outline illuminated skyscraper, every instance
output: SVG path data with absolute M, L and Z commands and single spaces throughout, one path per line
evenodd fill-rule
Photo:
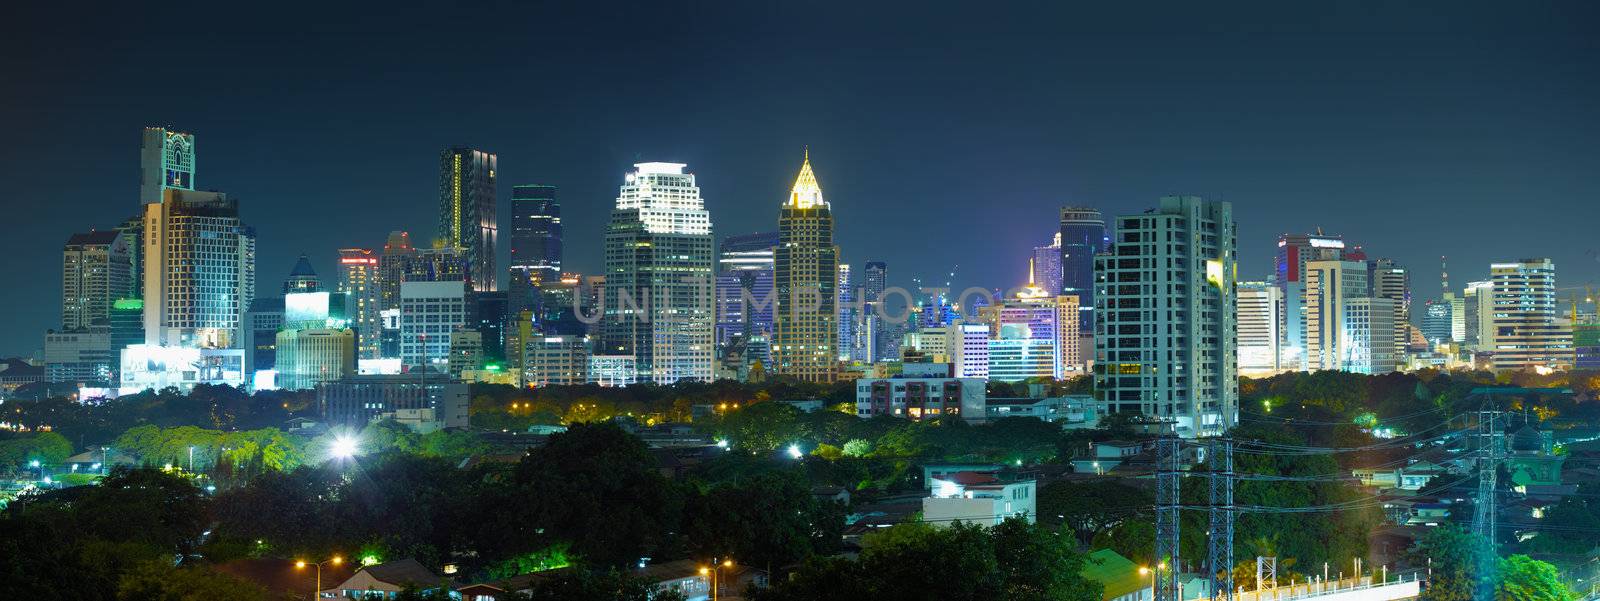
M 780 239 L 775 255 L 775 326 L 772 348 L 774 372 L 809 382 L 831 383 L 837 376 L 838 328 L 837 321 L 837 286 L 839 249 L 834 243 L 834 223 L 829 203 L 825 200 L 811 167 L 807 153 L 788 200 L 780 209 L 779 226 Z
M 627 175 L 612 212 L 606 236 L 605 255 L 604 313 L 602 321 L 602 356 L 631 356 L 639 379 L 666 385 L 682 379 L 712 380 L 714 347 L 713 272 L 714 257 L 711 221 L 693 174 L 685 173 L 683 163 L 648 162 L 635 164 L 635 170 Z
M 1061 241 L 1061 235 L 1058 231 L 1053 237 L 1052 243 L 1047 246 L 1036 247 L 1032 254 L 1032 261 L 1033 277 L 1036 285 L 1050 295 L 1055 296 L 1062 293 L 1062 281 L 1063 275 Z
M 839 361 L 849 361 L 856 357 L 856 349 L 859 345 L 858 332 L 859 312 L 855 306 L 856 292 L 856 285 L 850 264 L 840 263 L 838 267 L 837 292 L 838 355 Z
M 1391 320 L 1395 330 L 1394 351 L 1397 355 L 1407 347 L 1409 342 L 1411 296 L 1409 272 L 1391 259 L 1381 258 L 1368 262 L 1369 286 L 1372 296 L 1376 298 L 1386 298 L 1394 301 L 1395 314 Z
M 117 300 L 131 297 L 134 285 L 131 279 L 129 238 L 114 230 L 73 234 L 63 248 L 62 283 L 62 328 L 66 330 L 78 330 L 94 325 L 107 326 L 113 303 Z
M 1235 280 L 1236 266 L 1236 229 L 1229 202 L 1203 200 L 1196 197 L 1163 197 L 1157 209 L 1118 217 L 1116 242 L 1096 259 L 1095 392 L 1109 412 L 1134 413 L 1173 421 L 1179 436 L 1190 437 L 1221 434 L 1236 424 L 1238 395 Z
M 1349 348 L 1352 343 L 1346 331 L 1346 314 L 1352 300 L 1370 298 L 1366 263 L 1361 261 L 1329 260 L 1318 260 L 1305 262 L 1306 351 L 1304 370 L 1344 370 L 1350 354 Z M 1382 321 L 1392 326 L 1392 319 Z
M 1081 331 L 1087 332 L 1092 330 L 1094 323 L 1093 315 L 1095 287 L 1095 255 L 1106 250 L 1107 230 L 1103 216 L 1098 209 L 1080 207 L 1063 207 L 1060 211 L 1060 227 L 1058 244 L 1060 252 L 1060 294 L 1078 297 L 1081 314 L 1079 321 Z
M 365 360 L 379 358 L 381 323 L 380 304 L 381 282 L 379 276 L 379 258 L 373 250 L 364 248 L 340 248 L 338 292 L 345 294 L 351 304 L 351 318 L 356 327 L 358 339 L 358 358 Z
M 168 188 L 161 203 L 146 205 L 144 236 L 145 277 L 144 286 L 146 341 L 148 345 L 228 349 L 242 347 L 242 317 L 255 293 L 255 232 L 240 222 L 238 202 L 218 192 L 197 192 Z
M 561 218 L 561 206 L 556 197 L 556 187 L 544 185 L 519 185 L 512 188 L 512 223 L 508 292 L 509 314 L 514 315 L 533 308 L 537 301 L 536 289 L 544 282 L 557 282 L 561 277 L 563 245 L 563 232 Z
M 167 130 L 163 128 L 148 127 L 144 129 L 141 155 L 140 201 L 143 205 L 162 202 L 164 189 L 195 190 L 195 159 L 194 138 L 192 134 Z
M 892 330 L 881 316 L 887 312 L 882 309 L 883 294 L 886 289 L 887 275 L 886 263 L 879 261 L 867 261 L 863 267 L 861 301 L 864 307 L 860 317 L 861 336 L 863 340 L 861 360 L 871 362 L 892 360 L 897 358 L 899 342 L 893 338 Z
M 779 236 L 778 231 L 728 236 L 721 244 L 718 256 L 715 290 L 716 316 L 716 341 L 719 357 L 725 367 L 736 373 L 745 373 L 757 360 L 766 366 L 771 360 L 769 349 L 773 328 L 774 306 L 772 302 L 774 286 L 773 259 Z
M 466 259 L 473 291 L 496 291 L 495 251 L 498 232 L 495 204 L 497 157 L 493 154 L 460 146 L 447 149 L 441 153 L 439 238 L 447 247 L 460 249 Z

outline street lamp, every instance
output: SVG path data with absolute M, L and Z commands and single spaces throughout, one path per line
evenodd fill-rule
M 1147 575 L 1151 575 L 1151 596 L 1153 600 L 1155 592 L 1155 585 L 1156 587 L 1155 577 L 1151 570 L 1145 566 L 1140 566 L 1137 571 L 1141 577 Z
M 714 558 L 712 564 L 709 568 L 702 566 L 699 570 L 700 575 L 704 576 L 709 574 L 711 577 L 711 601 L 717 601 L 718 597 L 718 576 L 721 569 L 734 567 L 731 559 L 724 559 L 719 562 Z
M 330 448 L 330 455 L 336 459 L 347 459 L 353 457 L 356 453 L 358 449 L 357 440 L 352 436 L 342 435 L 335 438 Z
M 194 472 L 194 452 L 195 448 L 192 444 L 188 448 L 188 469 L 190 472 Z
M 310 565 L 315 566 L 316 574 L 316 589 L 311 598 L 314 600 L 320 597 L 321 585 L 321 572 L 324 565 L 331 564 L 336 566 L 342 564 L 343 559 L 338 554 L 329 559 L 314 563 L 301 560 L 297 560 L 295 564 L 296 569 L 303 569 Z

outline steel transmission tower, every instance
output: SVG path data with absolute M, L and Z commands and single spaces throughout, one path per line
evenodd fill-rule
M 1181 591 L 1178 581 L 1178 574 L 1181 568 L 1179 527 L 1180 517 L 1180 440 L 1174 436 L 1166 436 L 1157 440 L 1156 506 L 1155 555 L 1154 601 L 1180 601 Z
M 1475 503 L 1473 529 L 1477 540 L 1483 545 L 1478 552 L 1478 581 L 1475 596 L 1475 601 L 1492 601 L 1495 595 L 1493 574 L 1497 561 L 1497 504 L 1496 494 L 1498 465 L 1503 454 L 1504 434 L 1500 421 L 1503 412 L 1495 410 L 1481 410 L 1478 416 L 1477 440 L 1478 446 L 1477 469 L 1479 482 Z
M 1233 441 L 1225 437 L 1209 441 L 1211 470 L 1209 477 L 1209 508 L 1208 565 L 1210 572 L 1211 598 L 1216 601 L 1233 601 L 1234 591 L 1232 570 L 1234 566 L 1234 494 Z

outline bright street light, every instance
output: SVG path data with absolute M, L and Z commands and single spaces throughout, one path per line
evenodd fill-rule
M 330 448 L 330 454 L 333 458 L 340 459 L 347 459 L 353 457 L 356 453 L 358 449 L 357 441 L 354 437 L 341 435 L 335 438 Z
M 803 457 L 803 453 L 798 445 L 790 445 L 787 450 L 787 452 L 791 458 L 796 459 L 800 459 Z

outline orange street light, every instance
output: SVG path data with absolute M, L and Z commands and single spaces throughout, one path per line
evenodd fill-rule
M 342 556 L 336 555 L 327 560 L 308 565 L 314 565 L 316 569 L 316 589 L 312 596 L 313 601 L 320 596 L 321 586 L 321 577 L 322 567 L 327 564 L 340 565 L 343 561 Z M 304 569 L 309 563 L 303 560 L 296 560 L 295 565 L 296 569 Z

